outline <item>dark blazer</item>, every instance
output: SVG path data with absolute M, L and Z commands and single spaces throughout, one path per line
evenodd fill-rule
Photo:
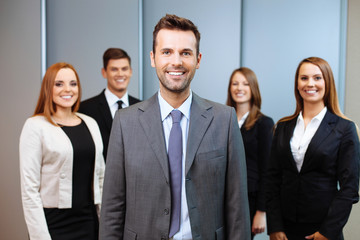
M 290 141 L 296 124 L 297 118 L 290 121 L 279 123 L 276 128 L 271 151 L 270 165 L 268 170 L 266 195 L 267 203 L 268 232 L 286 231 L 283 223 L 308 223 L 320 226 L 318 231 L 329 239 L 338 239 L 349 216 L 353 203 L 358 202 L 359 198 L 358 192 L 359 188 L 359 141 L 355 124 L 333 114 L 328 110 L 308 147 L 301 170 L 298 172 L 290 147 Z
M 100 222 L 100 240 L 153 240 L 168 239 L 171 211 L 171 195 L 168 160 L 157 93 L 148 100 L 117 112 L 115 116 L 110 138 L 108 156 L 105 175 Z M 247 193 L 245 156 L 236 116 L 234 109 L 226 106 L 203 99 L 193 93 L 185 162 L 185 185 L 192 236 L 194 240 L 237 239 L 250 240 L 250 226 Z
M 99 126 L 103 142 L 104 149 L 103 150 L 104 159 L 106 160 L 109 138 L 112 124 L 113 120 L 110 109 L 107 102 L 104 92 L 106 91 L 104 89 L 100 94 L 91 98 L 81 102 L 79 112 L 83 113 L 95 119 Z M 129 100 L 129 105 L 132 105 L 136 103 L 140 102 L 140 100 L 129 95 L 128 94 Z
M 256 195 L 256 203 L 252 204 L 252 205 L 256 206 L 256 210 L 264 211 L 266 210 L 265 203 L 265 194 L 264 181 L 266 170 L 270 155 L 271 141 L 272 141 L 274 121 L 269 117 L 263 115 L 257 120 L 252 128 L 246 131 L 245 122 L 241 128 L 241 132 L 244 144 L 246 158 L 247 172 L 248 192 Z

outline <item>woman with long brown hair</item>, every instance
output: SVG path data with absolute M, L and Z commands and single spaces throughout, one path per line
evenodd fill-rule
M 28 229 L 30 240 L 69 240 L 73 239 L 92 240 L 98 239 L 98 212 L 100 208 L 104 169 L 104 161 L 102 153 L 103 147 L 100 132 L 95 120 L 85 115 L 76 112 L 79 107 L 81 95 L 81 88 L 78 75 L 72 65 L 63 62 L 54 64 L 48 68 L 42 82 L 39 99 L 33 116 L 26 120 L 20 138 L 19 150 L 20 156 L 21 193 L 25 219 Z
M 348 219 L 353 203 L 358 202 L 359 178 L 359 142 L 356 125 L 342 114 L 338 102 L 333 75 L 329 64 L 324 60 L 317 57 L 310 57 L 301 61 L 296 71 L 295 78 L 295 88 L 296 108 L 293 115 L 280 119 L 277 124 L 273 140 L 266 184 L 267 212 L 268 231 L 271 240 L 299 240 L 307 239 L 324 240 L 328 239 L 335 240 L 343 239 L 342 230 Z
M 273 120 L 261 113 L 261 96 L 256 75 L 250 68 L 242 67 L 238 69 L 235 69 L 231 75 L 228 87 L 227 105 L 235 108 L 239 123 L 239 127 L 242 134 L 246 157 L 247 169 L 248 194 L 251 222 L 251 228 L 252 238 L 257 234 L 265 231 L 266 224 L 265 211 L 265 199 L 264 178 L 266 171 L 266 166 L 269 158 L 272 135 L 272 128 L 274 124 Z

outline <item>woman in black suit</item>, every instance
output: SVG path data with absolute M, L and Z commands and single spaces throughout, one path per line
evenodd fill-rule
M 293 115 L 280 119 L 277 124 L 273 140 L 266 184 L 267 215 L 268 231 L 271 240 L 295 240 L 299 239 L 332 240 L 338 240 L 343 239 L 342 230 L 347 221 L 353 204 L 358 201 L 359 175 L 359 142 L 356 125 L 342 114 L 339 106 L 332 72 L 328 63 L 323 59 L 316 57 L 310 57 L 301 61 L 297 69 L 295 77 L 295 87 L 296 109 Z
M 257 78 L 254 72 L 248 68 L 244 67 L 234 70 L 230 78 L 228 89 L 227 105 L 235 107 L 243 139 L 246 157 L 247 169 L 248 191 L 249 202 L 251 222 L 252 239 L 255 234 L 264 232 L 266 227 L 265 204 L 264 178 L 270 151 L 272 136 L 272 129 L 274 124 L 273 120 L 260 112 L 261 104 L 261 98 Z

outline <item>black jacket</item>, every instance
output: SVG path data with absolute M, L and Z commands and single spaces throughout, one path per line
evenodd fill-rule
M 111 115 L 111 112 L 109 107 L 103 90 L 100 94 L 91 98 L 81 102 L 79 112 L 83 113 L 95 119 L 99 126 L 102 137 L 104 148 L 103 153 L 105 161 L 106 161 L 107 150 L 113 119 Z M 129 95 L 129 105 L 132 105 L 141 101 Z
M 302 223 L 317 223 L 320 227 L 319 232 L 329 239 L 338 239 L 349 216 L 353 203 L 358 202 L 359 198 L 358 192 L 359 188 L 359 141 L 355 124 L 338 116 L 333 114 L 328 110 L 307 149 L 301 170 L 298 172 L 290 147 L 290 141 L 298 118 L 278 124 L 274 135 L 266 184 L 267 216 L 269 233 L 280 231 L 285 231 L 283 222 Z

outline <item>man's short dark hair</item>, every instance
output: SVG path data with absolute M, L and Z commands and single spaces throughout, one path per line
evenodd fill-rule
M 187 31 L 191 31 L 194 33 L 196 40 L 196 46 L 197 56 L 199 55 L 200 35 L 200 33 L 195 25 L 188 19 L 176 16 L 177 15 L 166 14 L 165 16 L 161 18 L 155 27 L 153 33 L 153 52 L 155 55 L 156 39 L 158 33 L 161 29 L 176 30 Z
M 103 57 L 103 66 L 105 70 L 106 70 L 109 60 L 114 59 L 120 59 L 124 58 L 128 59 L 130 67 L 131 65 L 131 59 L 127 52 L 122 49 L 118 48 L 109 48 L 104 52 Z

